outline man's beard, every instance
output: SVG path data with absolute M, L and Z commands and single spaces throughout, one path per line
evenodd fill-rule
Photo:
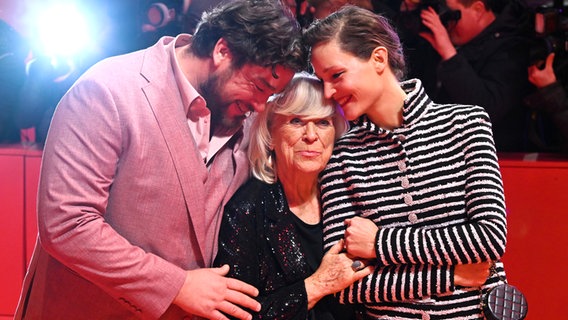
M 241 127 L 246 116 L 230 117 L 227 115 L 227 111 L 232 101 L 227 101 L 223 95 L 223 87 L 233 75 L 233 70 L 232 68 L 219 74 L 212 74 L 200 87 L 203 98 L 207 101 L 207 105 L 211 112 L 211 132 L 219 134 L 233 134 L 237 128 Z

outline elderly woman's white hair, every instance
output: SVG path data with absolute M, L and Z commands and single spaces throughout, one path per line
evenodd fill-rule
M 253 176 L 262 181 L 269 183 L 274 183 L 277 179 L 274 165 L 273 152 L 270 147 L 271 143 L 271 134 L 270 130 L 275 114 L 288 116 L 293 115 L 310 118 L 319 118 L 332 117 L 337 139 L 347 131 L 348 125 L 339 106 L 333 100 L 327 99 L 324 96 L 322 83 L 315 77 L 307 73 L 303 72 L 295 75 L 284 91 L 271 98 L 267 103 L 265 111 L 257 115 L 252 126 L 249 150 L 249 159 L 251 163 L 252 171 Z

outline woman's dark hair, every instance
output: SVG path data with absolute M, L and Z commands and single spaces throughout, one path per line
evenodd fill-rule
M 304 42 L 310 47 L 336 39 L 341 49 L 365 60 L 369 59 L 374 49 L 379 46 L 385 47 L 388 52 L 388 61 L 392 71 L 398 80 L 402 80 L 406 72 L 406 67 L 402 44 L 399 37 L 394 28 L 386 17 L 372 12 L 363 8 L 351 5 L 347 5 L 323 19 L 314 21 L 304 33 Z
M 233 63 L 234 67 L 239 68 L 246 64 L 259 65 L 263 67 L 281 65 L 296 71 L 306 70 L 307 64 L 307 51 L 301 41 L 301 28 L 291 12 L 277 0 L 237 0 L 230 1 L 203 14 L 201 19 L 193 36 L 191 48 L 192 53 L 200 57 L 209 57 L 218 40 L 222 38 L 226 41 L 234 58 Z

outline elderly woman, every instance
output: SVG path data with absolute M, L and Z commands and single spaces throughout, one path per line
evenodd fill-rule
M 353 261 L 342 250 L 341 241 L 324 255 L 318 177 L 331 155 L 335 140 L 345 131 L 347 125 L 338 108 L 332 101 L 324 98 L 321 83 L 315 78 L 305 75 L 296 75 L 287 89 L 268 103 L 265 111 L 255 119 L 252 132 L 257 132 L 251 139 L 249 153 L 254 177 L 237 192 L 225 207 L 225 212 L 219 235 L 219 248 L 215 265 L 228 264 L 231 268 L 230 276 L 244 281 L 258 288 L 260 293 L 258 298 L 262 306 L 261 311 L 252 315 L 255 319 L 349 319 L 353 317 L 352 310 L 338 304 L 331 295 L 372 272 L 370 267 L 359 270 L 352 268 Z

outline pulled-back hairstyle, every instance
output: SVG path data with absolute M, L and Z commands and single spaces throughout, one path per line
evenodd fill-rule
M 275 115 L 295 115 L 310 118 L 323 118 L 331 116 L 335 130 L 335 139 L 339 138 L 348 129 L 348 125 L 339 106 L 332 100 L 325 98 L 323 92 L 323 85 L 318 79 L 307 73 L 304 72 L 296 74 L 284 91 L 272 97 L 268 102 L 264 111 L 258 114 L 252 125 L 249 149 L 249 159 L 251 164 L 253 176 L 262 181 L 269 183 L 273 183 L 277 180 L 274 161 L 271 148 L 271 130 Z
M 394 28 L 386 17 L 374 13 L 366 9 L 351 5 L 345 5 L 335 12 L 323 19 L 314 21 L 304 33 L 304 40 L 307 45 L 312 47 L 318 44 L 331 41 L 335 39 L 342 50 L 347 52 L 363 60 L 368 60 L 376 47 L 381 46 L 385 47 L 388 52 L 388 62 L 391 69 L 394 74 L 399 81 L 405 77 L 406 71 L 405 59 L 401 42 L 399 37 Z
M 226 41 L 233 56 L 233 67 L 239 68 L 246 64 L 252 64 L 264 67 L 280 65 L 295 71 L 305 70 L 307 66 L 307 51 L 301 41 L 301 28 L 289 9 L 283 6 L 279 0 L 235 0 L 216 7 L 210 11 L 203 14 L 192 39 L 191 52 L 199 57 L 205 58 L 210 56 L 218 40 L 222 38 Z

